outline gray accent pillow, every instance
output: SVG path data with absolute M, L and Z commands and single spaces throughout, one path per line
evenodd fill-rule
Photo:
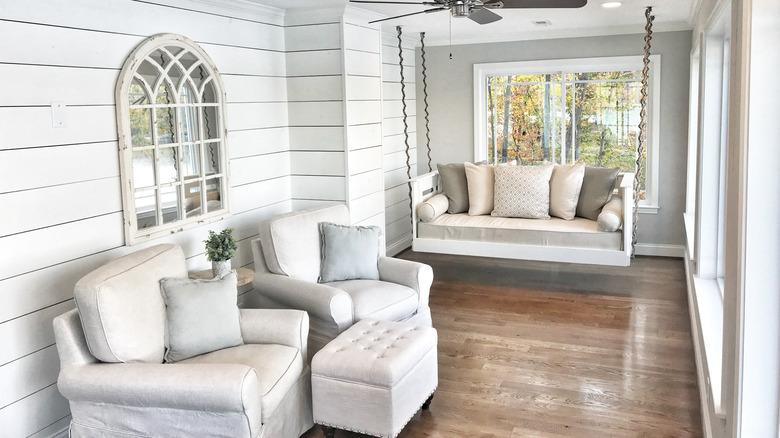
M 319 281 L 321 283 L 359 279 L 379 280 L 378 262 L 381 233 L 381 228 L 374 226 L 346 226 L 322 221 L 319 225 L 321 240 L 321 267 Z
M 587 218 L 596 221 L 602 208 L 610 198 L 618 175 L 621 169 L 617 168 L 604 168 L 600 167 L 586 166 L 584 174 L 583 181 L 576 210 L 576 216 Z
M 222 277 L 210 280 L 194 280 L 186 278 L 166 278 L 161 280 L 161 291 L 166 307 L 166 335 L 165 342 L 166 350 L 164 358 L 166 362 L 175 362 L 206 353 L 243 344 L 243 339 L 241 334 L 239 310 L 237 306 L 237 275 L 234 270 Z
M 549 213 L 550 193 L 550 181 L 553 169 L 553 165 L 529 165 L 525 166 L 495 166 L 494 210 L 490 213 L 493 217 L 514 217 L 538 219 L 550 219 Z
M 450 164 L 437 164 L 437 168 L 440 176 L 440 182 L 444 193 L 447 197 L 449 202 L 448 213 L 460 213 L 468 211 L 469 207 L 468 187 L 464 163 L 452 163 Z

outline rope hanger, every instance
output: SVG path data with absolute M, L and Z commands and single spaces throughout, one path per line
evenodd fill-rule
M 397 32 L 399 61 L 402 109 L 404 132 L 403 130 L 406 158 L 407 180 L 410 213 L 413 208 L 412 198 L 411 173 L 411 162 L 408 127 L 408 118 L 406 101 L 405 82 L 405 78 L 403 64 L 402 29 L 401 25 L 396 27 Z M 429 119 L 427 81 L 427 76 L 424 38 L 426 33 L 422 32 L 420 34 L 421 43 L 422 69 L 425 121 L 426 135 L 427 159 L 428 172 L 432 172 L 430 138 Z
M 648 85 L 651 41 L 652 39 L 652 24 L 655 17 L 651 15 L 652 7 L 647 7 L 645 13 L 646 20 L 644 42 L 645 40 L 640 96 L 640 115 L 639 132 L 637 146 L 636 173 L 633 185 L 634 196 L 633 215 L 632 244 L 632 248 L 631 257 L 635 258 L 637 239 L 638 209 L 640 180 L 640 176 L 643 171 L 642 164 L 646 149 L 647 137 L 647 119 Z
M 403 129 L 406 159 L 408 193 L 409 195 L 410 221 L 412 217 L 411 213 L 413 208 L 412 197 L 411 174 L 411 166 L 410 151 L 408 127 L 408 120 L 405 87 L 405 79 L 403 65 L 402 30 L 401 26 L 396 26 L 397 33 L 400 74 L 401 96 L 403 120 L 404 131 Z

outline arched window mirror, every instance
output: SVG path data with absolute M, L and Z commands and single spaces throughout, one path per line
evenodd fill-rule
M 132 244 L 229 217 L 227 155 L 223 85 L 213 62 L 196 43 L 180 35 L 161 34 L 148 38 L 134 50 L 124 64 L 117 83 L 116 96 L 126 244 Z

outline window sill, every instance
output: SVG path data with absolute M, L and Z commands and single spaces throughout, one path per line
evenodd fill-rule
M 656 205 L 639 205 L 638 210 L 639 214 L 650 214 L 655 215 L 659 213 L 660 207 Z
M 720 286 L 717 279 L 703 279 L 693 275 L 693 288 L 702 340 L 704 345 L 704 360 L 705 374 L 711 399 L 713 410 L 720 419 L 726 419 L 725 411 L 721 405 L 722 353 L 723 331 L 723 304 Z

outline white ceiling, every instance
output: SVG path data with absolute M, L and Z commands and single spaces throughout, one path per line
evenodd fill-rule
M 601 4 L 608 0 L 589 0 L 585 7 L 576 9 L 501 9 L 493 11 L 504 17 L 500 21 L 482 26 L 466 18 L 451 18 L 446 11 L 395 19 L 383 23 L 384 31 L 395 32 L 395 27 L 400 25 L 407 34 L 426 32 L 425 42 L 429 45 L 445 45 L 450 43 L 450 21 L 452 28 L 451 42 L 455 44 L 587 36 L 638 33 L 643 33 L 645 22 L 644 11 L 647 6 L 652 6 L 655 18 L 653 27 L 654 31 L 688 30 L 692 28 L 692 20 L 696 5 L 701 0 L 622 0 L 622 6 L 614 9 L 603 8 Z M 348 4 L 348 0 L 250 0 L 256 3 L 283 9 L 324 8 L 339 7 Z M 387 16 L 392 16 L 424 10 L 429 7 L 411 5 L 363 4 L 352 3 L 353 7 L 369 10 Z M 553 24 L 547 27 L 535 26 L 531 21 L 548 20 Z

